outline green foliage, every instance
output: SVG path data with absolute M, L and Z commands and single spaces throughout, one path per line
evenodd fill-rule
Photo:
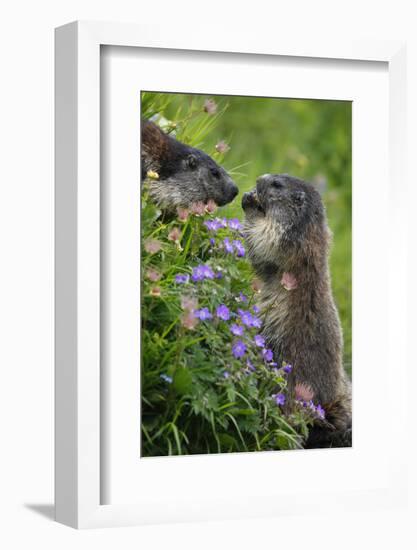
M 241 218 L 240 200 L 222 209 L 217 219 L 214 214 L 196 215 L 188 213 L 185 220 L 167 219 L 149 200 L 145 181 L 142 196 L 141 218 L 142 226 L 142 326 L 141 335 L 142 357 L 142 455 L 146 456 L 288 449 L 300 448 L 316 413 L 315 407 L 304 407 L 300 404 L 290 411 L 276 401 L 276 394 L 285 400 L 287 384 L 284 367 L 264 358 L 261 348 L 253 342 L 260 328 L 244 325 L 240 310 L 248 312 L 255 320 L 254 293 L 251 284 L 253 276 L 249 263 L 232 242 L 241 240 L 238 229 L 230 223 L 209 231 L 206 222 L 230 217 Z M 216 113 L 203 110 L 207 97 L 153 93 L 142 94 L 142 115 L 156 120 L 167 132 L 174 132 L 178 139 L 203 149 L 232 172 L 242 190 L 253 187 L 257 175 L 267 172 L 286 172 L 310 179 L 309 174 L 325 174 L 329 184 L 326 193 L 343 212 L 332 217 L 333 202 L 328 203 L 335 235 L 335 252 L 339 262 L 338 279 L 335 287 L 344 324 L 350 328 L 350 288 L 343 277 L 350 277 L 350 239 L 350 178 L 346 173 L 341 180 L 345 186 L 334 183 L 344 166 L 350 171 L 349 128 L 346 106 L 342 103 L 238 98 L 213 98 L 217 106 Z M 325 146 L 314 137 L 317 124 L 341 152 L 339 156 L 330 143 Z M 220 153 L 214 148 L 221 139 L 231 145 L 230 152 Z M 219 306 L 227 306 L 231 318 L 223 321 L 216 313 Z M 245 351 L 242 357 L 233 352 L 236 342 L 244 342 Z M 234 324 L 243 327 L 243 336 L 233 335 L 230 328 Z M 212 318 L 205 320 L 197 318 L 203 308 Z M 206 266 L 206 276 L 195 270 L 200 265 Z M 322 151 L 315 159 L 313 144 Z M 183 275 L 188 282 L 177 282 L 177 275 Z M 344 237 L 339 240 L 339 225 L 344 231 Z M 340 306 L 341 296 L 345 298 L 345 309 Z M 333 134 L 340 132 L 339 142 Z

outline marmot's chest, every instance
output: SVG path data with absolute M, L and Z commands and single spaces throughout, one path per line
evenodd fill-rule
M 304 289 L 298 287 L 290 277 L 285 286 L 281 282 L 274 284 L 274 288 L 266 287 L 261 291 L 259 303 L 263 320 L 263 333 L 275 353 L 281 356 L 289 353 L 293 354 L 316 341 L 319 337 L 320 313 L 319 308 L 310 307 L 315 300 Z M 278 358 L 289 360 L 287 356 Z
M 280 285 L 275 290 L 263 289 L 260 296 L 259 304 L 263 320 L 263 331 L 264 335 L 271 344 L 276 350 L 282 347 L 282 343 L 288 338 L 295 327 L 293 317 L 291 310 L 291 300 L 290 292 Z

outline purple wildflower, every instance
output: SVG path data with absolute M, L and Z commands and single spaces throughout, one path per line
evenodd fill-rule
M 169 376 L 165 374 L 161 374 L 160 377 L 161 379 L 170 384 L 174 381 L 173 380 L 172 377 Z
M 230 327 L 230 331 L 231 331 L 233 335 L 238 336 L 242 336 L 244 331 L 244 328 L 241 326 L 236 324 L 232 324 Z
M 252 319 L 252 327 L 257 328 L 261 328 L 262 324 L 262 323 L 261 319 L 255 316 L 253 316 Z
M 316 407 L 313 402 L 312 400 L 309 400 L 307 404 L 308 407 L 311 411 L 315 413 L 316 411 Z
M 230 377 L 230 373 L 226 371 L 223 372 L 223 376 L 226 380 L 227 379 Z
M 192 279 L 194 282 L 203 280 L 204 279 L 204 275 L 203 271 L 202 266 L 198 266 L 194 268 L 193 267 L 192 278 Z
M 177 274 L 175 277 L 175 282 L 179 284 L 184 284 L 189 282 L 189 275 L 187 274 Z
M 271 349 L 263 349 L 262 352 L 263 357 L 265 361 L 269 361 L 268 362 L 273 360 L 273 353 Z
M 247 302 L 248 300 L 248 299 L 241 291 L 239 294 L 239 300 L 242 302 Z
M 237 358 L 241 358 L 246 352 L 246 346 L 243 341 L 239 340 L 238 340 L 233 344 L 232 348 L 232 352 L 236 359 Z
M 242 225 L 238 218 L 234 218 L 228 220 L 228 227 L 233 230 L 235 230 L 237 231 L 242 229 Z
M 214 278 L 214 273 L 210 266 L 204 265 L 202 267 L 203 273 L 205 278 L 212 279 Z
M 222 225 L 219 219 L 216 219 L 212 220 L 208 220 L 204 222 L 204 224 L 210 232 L 211 231 L 216 231 L 222 227 Z
M 243 324 L 249 327 L 260 328 L 261 328 L 262 324 L 261 320 L 258 317 L 254 316 L 247 310 L 238 309 L 238 312 L 241 320 Z
M 254 305 L 252 309 L 253 309 L 254 313 L 257 314 L 260 312 L 260 308 L 256 305 Z
M 245 310 L 239 309 L 238 308 L 238 312 L 241 320 L 243 324 L 250 327 L 251 325 L 252 327 L 252 316 L 250 312 Z
M 237 240 L 233 240 L 233 245 L 237 253 L 237 256 L 240 257 L 244 257 L 245 255 L 245 249 L 241 241 Z
M 283 371 L 287 374 L 289 374 L 292 370 L 293 369 L 292 365 L 288 364 L 283 367 Z
M 283 393 L 279 393 L 273 396 L 277 405 L 283 406 L 285 403 L 286 398 L 284 394 Z
M 212 315 L 207 307 L 205 307 L 203 308 L 194 312 L 194 313 L 196 317 L 203 321 L 212 319 Z
M 194 282 L 203 280 L 204 278 L 213 279 L 214 277 L 214 273 L 212 269 L 208 266 L 203 264 L 193 268 L 192 277 L 191 277 Z
M 226 253 L 230 254 L 234 252 L 234 250 L 233 246 L 230 242 L 229 238 L 225 238 L 223 241 L 224 248 L 226 252 Z
M 259 334 L 254 337 L 254 341 L 256 345 L 257 346 L 263 348 L 264 348 L 265 344 L 265 339 Z
M 226 305 L 222 304 L 217 308 L 216 313 L 217 317 L 225 321 L 229 320 L 230 318 L 230 311 L 228 307 Z
M 212 247 L 213 246 L 215 245 L 215 240 L 214 238 L 210 238 L 209 241 Z
M 214 220 L 206 220 L 204 223 L 204 224 L 207 228 L 209 230 L 214 230 L 213 224 L 214 226 Z
M 319 418 L 324 419 L 325 417 L 325 411 L 319 403 L 316 408 L 316 412 L 319 417 Z

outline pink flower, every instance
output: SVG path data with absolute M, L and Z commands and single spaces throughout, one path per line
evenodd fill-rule
M 207 213 L 213 213 L 216 211 L 217 207 L 217 205 L 214 200 L 210 199 L 207 203 L 205 207 L 205 209 Z
M 162 276 L 160 272 L 153 268 L 149 268 L 146 272 L 146 276 L 150 281 L 155 282 L 156 282 L 161 279 Z
M 210 115 L 214 115 L 217 111 L 217 106 L 216 102 L 212 99 L 208 99 L 204 101 L 204 103 L 203 108 L 206 113 Z
M 177 207 L 177 214 L 179 221 L 184 222 L 186 222 L 188 218 L 189 214 L 189 210 L 185 208 Z
M 199 321 L 194 315 L 194 313 L 190 311 L 186 311 L 181 317 L 181 322 L 182 326 L 183 326 L 189 330 L 193 330 L 195 328 Z
M 252 282 L 252 289 L 256 292 L 260 292 L 262 288 L 262 283 L 258 278 L 254 278 Z
M 288 272 L 284 272 L 282 277 L 281 280 L 281 285 L 288 291 L 296 289 L 298 286 L 298 282 L 296 278 L 293 274 Z
M 146 239 L 144 243 L 144 247 L 147 253 L 154 254 L 161 250 L 162 246 L 161 242 L 155 239 Z
M 153 286 L 150 291 L 150 295 L 154 297 L 160 297 L 161 295 L 161 288 L 158 286 Z
M 296 383 L 295 388 L 295 394 L 296 398 L 300 400 L 307 401 L 312 400 L 314 396 L 314 393 L 312 389 L 309 385 L 302 383 Z
M 184 295 L 182 296 L 181 297 L 181 307 L 183 310 L 191 312 L 198 308 L 198 299 L 193 296 L 188 295 Z
M 223 154 L 227 153 L 230 149 L 230 146 L 223 140 L 222 140 L 216 144 L 215 147 L 216 151 Z
M 206 206 L 205 205 L 202 201 L 198 201 L 200 202 L 193 203 L 191 206 L 191 213 L 199 216 L 204 215 Z
M 177 243 L 179 242 L 181 235 L 181 231 L 178 227 L 174 227 L 169 233 L 168 236 L 168 240 L 173 241 Z
M 277 393 L 279 394 L 274 394 L 273 397 L 275 400 L 276 404 L 282 406 L 285 404 L 286 398 L 284 394 L 282 393 Z

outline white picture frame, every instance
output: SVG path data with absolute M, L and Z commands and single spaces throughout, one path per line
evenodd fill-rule
M 404 164 L 405 138 L 405 46 L 402 42 L 374 41 L 328 43 L 321 41 L 300 40 L 289 42 L 287 38 L 249 35 L 241 31 L 221 33 L 215 38 L 203 29 L 178 37 L 173 30 L 120 24 L 76 22 L 56 29 L 56 520 L 76 528 L 130 525 L 144 523 L 258 516 L 296 511 L 306 512 L 314 501 L 318 510 L 326 501 L 327 493 L 314 490 L 307 496 L 295 488 L 292 495 L 287 495 L 284 503 L 275 503 L 268 495 L 261 506 L 250 492 L 242 504 L 242 494 L 225 502 L 221 498 L 198 504 L 176 501 L 176 495 L 166 496 L 164 503 L 148 494 L 149 506 L 145 509 L 133 502 L 102 504 L 102 420 L 104 413 L 101 401 L 100 352 L 101 316 L 100 257 L 100 46 L 119 46 L 162 49 L 229 53 L 280 56 L 303 59 L 322 58 L 337 60 L 376 61 L 388 63 L 389 93 L 389 194 L 393 212 L 393 232 L 386 246 L 395 267 L 395 278 L 405 278 L 406 222 L 401 205 L 401 198 L 405 188 Z M 334 504 L 344 508 L 400 504 L 405 498 L 406 480 L 403 467 L 405 460 L 401 429 L 396 438 L 397 444 L 387 458 L 384 484 L 379 488 L 371 487 L 352 493 L 341 488 Z M 397 369 L 396 374 L 397 398 L 402 404 L 406 386 L 405 327 L 405 286 L 389 304 L 389 317 L 397 319 L 396 329 Z M 405 404 L 396 408 L 389 422 L 404 426 Z

